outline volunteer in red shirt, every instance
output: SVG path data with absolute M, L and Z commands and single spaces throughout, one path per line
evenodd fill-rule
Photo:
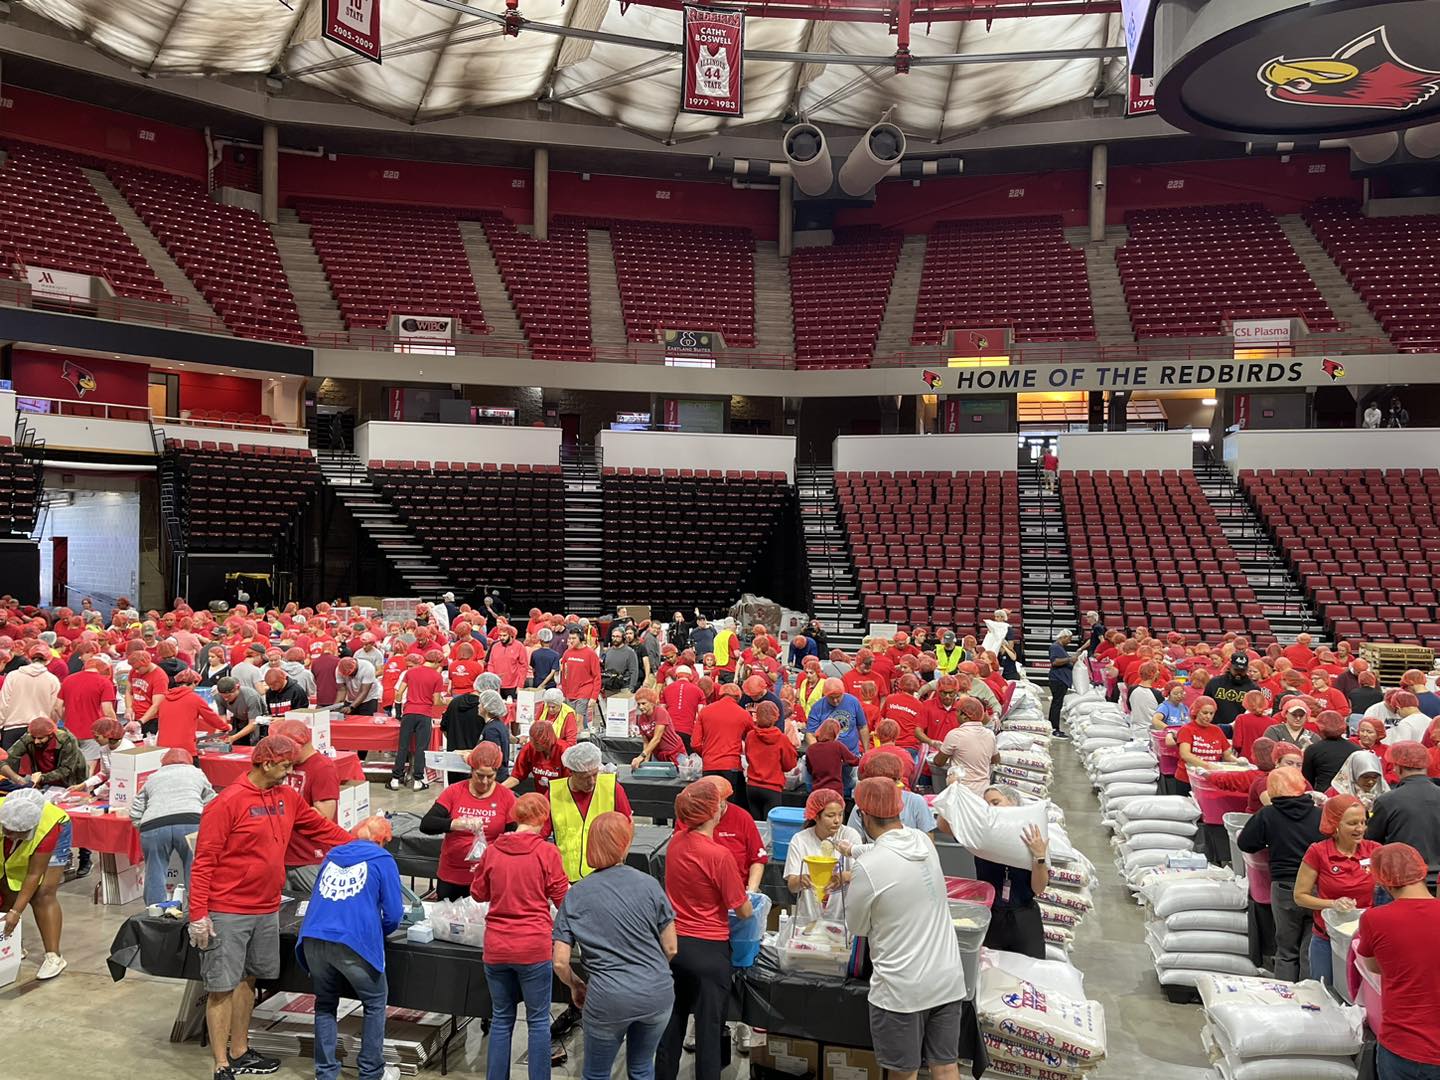
M 62 721 L 66 729 L 79 740 L 80 748 L 88 763 L 101 758 L 102 748 L 93 733 L 94 722 L 102 718 L 116 719 L 116 693 L 108 662 L 99 656 L 91 656 L 80 671 L 68 675 L 62 680 L 58 696 L 59 707 L 56 719 Z
M 916 730 L 920 726 L 924 708 L 923 704 L 916 695 L 921 687 L 920 679 L 914 674 L 906 673 L 898 680 L 896 688 L 886 699 L 880 713 L 880 721 L 891 720 L 895 722 L 900 732 L 895 744 L 910 751 L 918 759 L 920 745 Z
M 631 763 L 632 768 L 637 768 L 646 761 L 653 760 L 674 763 L 686 749 L 675 731 L 667 711 L 658 705 L 659 696 L 654 689 L 643 687 L 635 691 L 634 698 L 636 705 L 636 726 L 643 741 L 641 752 Z
M 720 1080 L 722 1051 L 731 980 L 729 911 L 734 910 L 740 918 L 749 918 L 754 911 L 733 857 L 713 837 L 727 809 L 718 787 L 706 778 L 688 785 L 675 799 L 676 820 L 686 828 L 677 829 L 667 851 L 665 888 L 675 914 L 678 951 L 671 964 L 675 982 L 675 1004 L 655 1059 L 655 1080 L 677 1080 L 689 1016 L 695 1015 L 695 1080 Z
M 1311 648 L 1312 636 L 1308 633 L 1302 633 L 1297 635 L 1295 643 L 1282 650 L 1282 656 L 1286 659 L 1298 670 L 1305 673 L 1309 672 L 1316 662 L 1316 654 Z
M 601 695 L 601 666 L 598 652 L 584 643 L 584 632 L 579 626 L 572 626 L 567 631 L 567 647 L 560 660 L 560 688 L 565 699 L 584 724 L 589 724 L 593 705 Z
M 797 750 L 778 725 L 780 711 L 771 700 L 761 700 L 754 710 L 754 728 L 745 736 L 746 784 L 747 803 L 752 820 L 768 820 L 769 812 L 781 804 L 786 774 L 798 764 Z M 729 787 L 729 783 L 719 776 L 711 778 Z M 752 882 L 750 887 L 755 889 L 756 883 Z
M 933 752 L 939 749 L 946 735 L 960 725 L 957 708 L 960 695 L 958 679 L 953 675 L 946 675 L 937 680 L 935 693 L 924 700 L 919 724 L 914 730 L 916 739 Z M 929 773 L 929 766 L 926 762 L 922 770 Z
M 1294 888 L 1295 902 L 1299 907 L 1314 911 L 1314 925 L 1310 945 L 1310 977 L 1337 986 L 1336 980 L 1346 978 L 1346 971 L 1332 972 L 1332 950 L 1323 913 L 1327 908 L 1342 913 L 1370 907 L 1374 899 L 1375 882 L 1371 872 L 1371 858 L 1381 844 L 1364 838 L 1368 817 L 1367 807 L 1355 795 L 1343 794 L 1327 799 L 1320 826 L 1320 834 L 1327 838 L 1308 847 L 1298 871 Z
M 199 680 L 199 675 L 191 669 L 177 675 L 177 684 L 165 690 L 162 697 L 154 701 L 140 720 L 144 729 L 153 723 L 157 735 L 156 746 L 185 749 L 192 757 L 197 753 L 196 734 L 201 727 L 213 732 L 230 732 L 229 722 L 220 716 L 192 689 Z
M 847 692 L 864 701 L 864 697 L 859 691 L 860 683 L 871 682 L 875 684 L 876 692 L 873 699 L 878 700 L 888 694 L 890 687 L 889 682 L 876 667 L 876 659 L 871 649 L 863 648 L 856 653 L 856 665 L 841 678 Z
M 382 692 L 381 707 L 388 712 L 392 710 L 395 704 L 399 680 L 407 669 L 404 655 L 398 652 L 391 655 L 384 663 L 380 675 Z
M 484 662 L 475 658 L 475 646 L 469 642 L 461 642 L 455 647 L 449 669 L 450 688 L 452 695 L 456 696 L 473 691 L 476 678 L 486 670 Z
M 1174 736 L 1179 752 L 1175 780 L 1180 789 L 1179 794 L 1188 795 L 1190 791 L 1188 767 L 1221 761 L 1234 761 L 1236 756 L 1229 741 L 1220 728 L 1212 722 L 1218 708 L 1213 698 L 1201 696 L 1194 704 L 1191 721 L 1179 729 Z
M 675 732 L 688 752 L 692 750 L 692 742 L 695 720 L 704 704 L 703 695 L 696 684 L 693 669 L 687 666 L 676 667 L 673 681 L 663 689 L 661 699 L 662 703 L 673 724 Z
M 692 742 L 703 761 L 706 775 L 719 775 L 725 778 L 737 794 L 737 802 L 748 809 L 745 791 L 744 775 L 741 769 L 741 756 L 745 738 L 754 727 L 750 713 L 740 704 L 741 688 L 732 682 L 721 685 L 717 701 L 702 708 L 697 716 Z
M 501 677 L 501 695 L 507 699 L 516 699 L 518 689 L 526 684 L 530 676 L 529 650 L 515 638 L 515 629 L 507 623 L 501 623 L 497 629 L 497 639 L 491 646 L 487 660 L 487 670 Z
M 1440 1076 L 1440 1028 L 1434 1021 L 1440 1005 L 1440 935 L 1435 934 L 1440 905 L 1426 887 L 1427 866 L 1424 857 L 1409 844 L 1395 843 L 1382 846 L 1371 855 L 1371 869 L 1377 883 L 1390 893 L 1392 902 L 1365 911 L 1354 944 L 1357 962 L 1380 976 L 1384 989 L 1378 1033 L 1378 1073 L 1381 1080 L 1405 1080 Z
M 404 689 L 404 700 L 396 759 L 388 785 L 391 791 L 401 788 L 408 765 L 411 773 L 413 790 L 420 791 L 428 787 L 425 775 L 424 753 L 429 749 L 434 722 L 443 712 L 444 678 L 439 670 L 444 655 L 438 650 L 429 650 L 423 658 L 409 653 L 406 659 L 407 667 L 397 691 Z
M 290 739 L 301 749 L 293 769 L 286 779 L 287 785 L 297 791 L 308 805 L 328 821 L 336 821 L 340 783 L 334 761 L 314 748 L 310 728 L 300 720 L 277 720 L 270 732 Z M 293 836 L 285 857 L 287 869 L 286 892 L 291 895 L 302 896 L 313 890 L 319 866 L 324 858 L 325 851 L 297 836 Z
M 726 800 L 724 811 L 713 835 L 714 840 L 731 855 L 748 891 L 757 891 L 770 856 L 752 816 L 728 801 L 734 793 L 723 777 L 711 776 L 704 779 L 716 786 L 722 800 Z M 677 831 L 687 828 L 683 823 L 677 823 Z
M 261 1056 L 248 1047 L 247 1039 L 256 979 L 276 979 L 280 973 L 278 912 L 285 878 L 284 856 L 294 834 L 326 851 L 350 841 L 350 834 L 319 815 L 285 781 L 301 751 L 294 742 L 280 735 L 269 735 L 255 747 L 248 775 L 223 789 L 202 812 L 190 880 L 189 905 L 189 939 L 199 952 L 202 980 L 209 995 L 206 1017 L 216 1073 L 228 1077 L 236 1073 L 261 1074 L 278 1071 L 279 1061 Z
M 1310 675 L 1311 686 L 1308 694 L 1320 703 L 1320 711 L 1331 710 L 1347 717 L 1351 711 L 1348 699 L 1344 694 L 1331 686 L 1331 678 L 1326 672 L 1319 670 L 1311 670 Z
M 131 665 L 126 696 L 127 715 L 130 719 L 139 720 L 146 715 L 155 701 L 163 695 L 171 683 L 165 672 L 156 666 L 150 656 L 141 648 L 127 654 Z M 144 733 L 154 735 L 157 728 L 152 724 Z
M 498 770 L 503 763 L 503 756 L 497 744 L 484 741 L 466 755 L 471 771 L 469 778 L 447 786 L 421 820 L 420 832 L 443 837 L 437 876 L 437 897 L 441 900 L 454 900 L 469 894 L 472 880 L 484 850 L 475 851 L 477 839 L 482 838 L 487 846 L 499 839 L 510 819 L 517 798 L 510 789 L 497 783 Z
M 530 727 L 528 740 L 520 750 L 509 776 L 503 783 L 504 788 L 512 789 L 529 776 L 534 776 L 536 788 L 542 793 L 546 791 L 551 782 L 564 777 L 568 773 L 562 762 L 563 753 L 567 746 L 558 740 L 552 724 L 543 720 L 536 720 Z

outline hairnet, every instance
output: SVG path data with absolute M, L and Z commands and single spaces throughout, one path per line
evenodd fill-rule
M 508 714 L 508 706 L 503 698 L 497 690 L 485 689 L 478 694 L 478 706 L 483 715 L 491 719 L 504 719 Z
M 1306 789 L 1306 782 L 1300 770 L 1291 766 L 1275 768 L 1268 774 L 1266 789 L 1271 798 L 1303 795 Z
M 726 697 L 730 697 L 738 700 L 742 695 L 741 687 L 733 683 L 721 684 L 718 689 L 719 696 Z
M 1139 665 L 1138 672 L 1138 676 L 1141 681 L 1151 680 L 1157 677 L 1160 669 L 1158 664 L 1153 661 L 1146 661 Z
M 676 796 L 675 805 L 676 818 L 689 827 L 697 827 L 716 817 L 720 813 L 722 801 L 719 788 L 715 785 L 709 782 L 708 778 L 692 782 Z
M 38 826 L 46 800 L 39 790 L 32 788 L 25 788 L 13 792 L 6 796 L 0 804 L 0 829 L 14 833 L 29 833 Z
M 548 820 L 550 815 L 550 804 L 545 797 L 535 792 L 531 792 L 521 796 L 517 799 L 511 811 L 511 817 L 518 824 L 541 828 Z
M 597 816 L 589 827 L 586 845 L 585 860 L 593 869 L 598 870 L 617 865 L 625 860 L 634 835 L 634 827 L 631 818 L 619 812 L 611 811 Z
M 874 776 L 885 777 L 898 783 L 902 780 L 902 767 L 895 755 L 884 749 L 871 749 L 862 756 L 858 767 L 860 779 L 867 779 Z
M 839 725 L 834 719 L 827 719 L 818 728 L 814 736 L 817 742 L 826 742 L 838 738 L 840 731 Z
M 556 743 L 557 739 L 553 724 L 544 720 L 538 720 L 533 722 L 529 730 L 529 741 L 542 754 L 548 755 Z
M 870 817 L 885 820 L 895 819 L 899 817 L 903 803 L 900 789 L 893 779 L 881 776 L 876 776 L 860 781 L 856 786 L 854 794 L 856 808 Z
M 1418 696 L 1409 691 L 1402 690 L 1394 693 L 1393 700 L 1393 707 L 1397 712 L 1402 709 L 1407 708 L 1418 708 Z
M 1282 741 L 1276 741 L 1272 749 L 1272 767 L 1276 766 L 1288 756 L 1303 756 L 1303 752 L 1297 745 Z
M 900 732 L 898 723 L 891 719 L 884 719 L 877 724 L 874 732 L 877 739 L 883 743 L 895 742 L 899 738 Z
M 1333 837 L 1343 816 L 1351 807 L 1364 805 L 1354 794 L 1338 794 L 1326 801 L 1323 808 L 1320 831 L 1323 836 Z
M 283 762 L 293 762 L 299 757 L 300 747 L 292 740 L 283 735 L 271 734 L 260 740 L 255 746 L 251 756 L 252 764 L 258 766 Z
M 1198 717 L 1201 711 L 1208 706 L 1213 712 L 1218 710 L 1218 705 L 1214 698 L 1207 696 L 1201 696 L 1195 700 L 1191 708 L 1191 713 L 1192 717 Z
M 921 687 L 921 681 L 917 676 L 907 673 L 898 680 L 897 687 L 901 692 L 912 694 L 916 693 Z
M 731 783 L 723 776 L 713 774 L 702 778 L 712 784 L 719 790 L 721 799 L 726 800 L 730 799 L 734 793 L 734 789 Z
M 602 755 L 600 750 L 593 742 L 576 742 L 567 748 L 562 755 L 562 765 L 573 772 L 593 772 L 598 770 L 602 762 Z
M 30 721 L 27 727 L 28 734 L 34 739 L 47 739 L 56 734 L 57 726 L 53 720 L 47 717 L 39 717 Z
M 341 675 L 347 678 L 355 674 L 358 668 L 358 662 L 352 657 L 345 657 L 340 659 L 337 665 L 337 672 Z
M 372 815 L 358 823 L 352 831 L 352 835 L 361 840 L 366 840 L 382 846 L 390 842 L 393 837 L 393 831 L 390 821 L 382 815 Z
M 504 758 L 501 748 L 496 744 L 488 741 L 480 743 L 470 751 L 467 757 L 467 762 L 472 770 L 484 768 L 497 769 L 502 765 Z
M 502 681 L 499 675 L 492 672 L 485 672 L 477 677 L 474 684 L 477 692 L 489 689 L 499 691 L 502 686 Z
M 842 680 L 833 676 L 827 678 L 823 684 L 822 691 L 825 696 L 838 693 L 842 694 L 846 691 Z
M 1378 686 L 1378 681 L 1374 672 L 1370 671 L 1363 671 L 1358 673 L 1357 678 L 1358 683 L 1361 687 L 1370 688 L 1374 688 Z
M 966 696 L 960 699 L 957 704 L 957 712 L 967 720 L 974 722 L 983 722 L 985 717 L 984 705 L 978 698 Z
M 270 734 L 282 736 L 289 739 L 301 748 L 310 744 L 312 738 L 310 729 L 302 722 L 298 720 L 282 719 L 272 724 L 270 728 Z
M 1023 804 L 1023 799 L 1018 789 L 1008 784 L 993 784 L 986 787 L 984 795 L 992 791 L 998 792 L 1008 805 L 1019 806 Z
M 1262 736 L 1252 741 L 1250 757 L 1260 769 L 1267 772 L 1275 767 L 1273 752 L 1277 744 L 1275 740 Z
M 954 675 L 944 675 L 939 678 L 936 683 L 936 690 L 941 693 L 954 692 L 958 692 L 959 688 L 959 681 Z
M 289 679 L 288 675 L 284 670 L 277 668 L 273 668 L 266 671 L 264 677 L 264 681 L 267 687 L 278 690 L 285 686 Z
M 177 747 L 168 749 L 161 758 L 161 766 L 180 764 L 191 765 L 193 761 L 192 755 L 186 749 Z
M 1386 728 L 1383 720 L 1375 718 L 1363 718 L 1357 726 L 1357 736 L 1364 729 L 1368 727 L 1374 732 L 1377 738 L 1377 742 L 1383 742 L 1386 735 Z
M 759 727 L 772 727 L 779 719 L 779 710 L 772 700 L 762 700 L 757 704 L 754 714 L 755 723 Z
M 764 677 L 760 675 L 750 675 L 744 680 L 743 689 L 745 694 L 754 697 L 764 696 L 769 689 L 769 685 Z
M 1372 875 L 1381 886 L 1391 891 L 1425 881 L 1428 871 L 1427 862 L 1414 847 L 1405 843 L 1390 843 L 1381 846 L 1372 853 L 1370 862 Z
M 1401 688 L 1408 688 L 1414 685 L 1424 686 L 1426 683 L 1426 677 L 1424 673 L 1418 669 L 1408 669 L 1402 675 L 1399 682 Z
M 1327 709 L 1321 712 L 1316 719 L 1317 726 L 1323 738 L 1341 738 L 1348 732 L 1348 726 L 1346 718 L 1336 711 Z
M 93 737 L 97 740 L 111 740 L 123 738 L 124 728 L 117 720 L 113 720 L 108 717 L 103 717 L 95 721 L 92 730 Z
M 560 704 L 564 702 L 563 692 L 557 688 L 550 688 L 545 690 L 542 696 L 542 701 L 547 705 L 551 705 Z
M 659 700 L 659 696 L 655 689 L 648 687 L 641 687 L 634 692 L 634 701 L 638 704 L 643 703 L 658 704 Z
M 1268 700 L 1263 691 L 1253 690 L 1245 693 L 1242 699 L 1243 706 L 1252 713 L 1261 714 L 1265 712 L 1268 706 Z
M 1408 740 L 1396 743 L 1390 746 L 1388 753 L 1388 760 L 1397 769 L 1406 769 L 1427 770 L 1429 765 L 1428 752 L 1421 742 Z
M 827 788 L 816 788 L 808 797 L 804 807 L 804 821 L 812 823 L 817 820 L 828 805 L 835 804 L 843 805 L 845 799 L 837 792 Z
M 714 692 L 715 688 L 715 682 L 710 676 L 702 676 L 696 682 L 697 688 L 701 691 L 703 696 L 708 700 Z

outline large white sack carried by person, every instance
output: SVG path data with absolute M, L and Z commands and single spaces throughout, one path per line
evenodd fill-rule
M 970 789 L 960 785 L 950 785 L 933 803 L 933 811 L 943 818 L 956 842 L 976 856 L 994 862 L 1017 867 L 1029 867 L 1033 859 L 1021 836 L 1026 827 L 1034 825 L 1048 840 L 1050 831 L 1047 801 L 1037 801 L 1018 807 L 992 806 Z
M 1075 1000 L 1041 989 L 1031 982 L 993 968 L 982 973 L 976 999 L 976 1007 L 982 1028 L 1010 1041 L 1037 1047 L 1088 1062 L 1099 1062 L 1107 1052 L 1104 1007 L 1091 1000 Z

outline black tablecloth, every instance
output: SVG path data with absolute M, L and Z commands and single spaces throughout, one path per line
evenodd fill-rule
M 628 763 L 634 757 L 632 753 L 617 769 L 618 781 L 624 789 L 633 811 L 636 815 L 666 820 L 674 819 L 674 798 L 689 782 L 679 779 L 634 778 Z M 796 790 L 782 792 L 781 805 L 802 808 L 809 794 L 806 790 Z

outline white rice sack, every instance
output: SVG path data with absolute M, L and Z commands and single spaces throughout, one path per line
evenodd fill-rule
M 1187 851 L 1193 850 L 1193 841 L 1188 837 L 1165 833 L 1139 833 L 1126 837 L 1121 844 L 1121 850 L 1125 852 L 1148 850 Z
M 1067 950 L 1073 944 L 1074 938 L 1073 928 L 1058 925 L 1042 921 L 1043 934 L 1046 942 L 1064 946 Z
M 1001 764 L 1019 767 L 1034 771 L 1046 772 L 1052 768 L 1052 759 L 1049 753 L 1026 749 L 1017 750 L 1003 749 L 998 751 L 999 760 Z
M 996 970 L 982 973 L 975 1005 L 982 1026 L 1009 1040 L 1036 1046 L 1094 1063 L 1102 1059 L 1107 1051 L 1104 1009 L 1098 1002 L 1072 999 L 1039 990 L 1034 984 Z
M 1236 876 L 1228 866 L 1211 866 L 1203 869 L 1185 869 L 1162 867 L 1147 871 L 1136 878 L 1133 884 L 1141 888 L 1163 881 L 1195 880 L 1216 881 L 1234 881 Z
M 1053 824 L 1058 824 L 1063 825 L 1066 819 L 1064 809 L 1053 802 L 1048 805 L 1047 814 L 1049 821 Z
M 1214 974 L 1213 972 L 1190 969 L 1173 968 L 1157 969 L 1156 974 L 1161 986 L 1179 986 L 1194 987 L 1198 985 L 1199 981 Z
M 1044 992 L 1057 994 L 1075 1000 L 1084 1000 L 1083 973 L 1068 962 L 1057 963 L 1049 960 L 1039 960 L 1023 954 L 1000 950 L 993 950 L 981 947 L 979 965 L 981 974 L 990 969 L 997 969 L 1003 973 L 1031 983 Z
M 1216 952 L 1170 952 L 1158 950 L 1152 940 L 1150 946 L 1157 972 L 1177 970 L 1200 971 L 1253 977 L 1259 974 L 1258 970 L 1246 956 Z
M 1184 796 L 1158 796 L 1126 806 L 1126 816 L 1132 820 L 1147 819 L 1161 819 L 1182 822 L 1195 822 L 1200 818 L 1201 812 L 1198 806 L 1191 798 Z
M 1337 1057 L 1255 1057 L 1247 1060 L 1239 1058 L 1223 1032 L 1208 1023 L 1201 1031 L 1201 1041 L 1224 1080 L 1356 1080 L 1359 1071 L 1350 1059 Z
M 1078 926 L 1084 919 L 1084 912 L 1050 903 L 1043 900 L 1037 900 L 1037 905 L 1040 910 L 1043 923 L 1072 930 Z
M 1291 1005 L 1301 1008 L 1309 1006 L 1318 1008 L 1331 1002 L 1328 994 L 1319 981 L 1289 982 L 1271 978 L 1237 978 L 1218 975 L 1197 985 L 1203 1004 L 1207 1010 L 1215 1005 L 1231 1002 L 1254 1006 Z
M 1101 777 L 1101 787 L 1107 788 L 1116 784 L 1154 784 L 1158 778 L 1158 768 L 1153 765 L 1147 769 L 1130 769 L 1117 772 L 1104 773 Z
M 1142 833 L 1160 833 L 1183 837 L 1193 837 L 1197 831 L 1197 825 L 1192 822 L 1173 821 L 1160 818 L 1134 818 L 1128 807 L 1117 815 L 1120 823 L 1120 833 L 1128 838 Z
M 1014 776 L 1001 776 L 1000 778 L 1023 794 L 1031 796 L 1038 800 L 1045 800 L 1049 794 L 1049 784 L 1027 780 Z
M 1037 1065 L 1026 1064 L 999 1058 L 992 1058 L 987 1073 L 1001 1076 L 1022 1078 L 1022 1080 L 1076 1080 L 1077 1076 L 1084 1075 L 1066 1071 L 1048 1069 Z
M 1087 1063 L 1082 1059 L 1007 1040 L 994 1032 L 983 1032 L 983 1038 L 991 1065 L 987 1072 L 997 1072 L 1003 1075 L 1025 1077 L 1031 1080 L 1071 1080 L 1082 1075 Z
M 996 738 L 997 750 L 1003 752 L 1008 750 L 1027 751 L 1034 749 L 1037 745 L 1037 741 L 1034 736 L 1028 733 L 1019 731 L 1002 731 Z
M 1050 885 L 1038 895 L 1040 900 L 1051 905 L 1072 910 L 1083 914 L 1093 910 L 1094 905 L 1093 898 L 1088 889 L 1071 889 L 1057 886 L 1052 872 Z
M 1156 921 L 1147 925 L 1147 936 L 1167 952 L 1229 953 L 1248 957 L 1249 945 L 1248 935 L 1219 931 L 1170 929 L 1168 922 Z
M 1032 734 L 1049 736 L 1052 730 L 1045 718 L 1038 718 L 1031 720 L 1006 718 L 1002 723 L 1001 727 L 1002 731 L 1026 732 Z
M 1245 911 L 1226 911 L 1193 910 L 1174 913 L 1164 920 L 1164 926 L 1169 931 L 1215 931 L 1231 934 L 1248 935 L 1248 920 Z
M 1186 880 L 1162 880 L 1146 885 L 1142 891 L 1157 918 L 1164 919 L 1175 912 L 1199 909 L 1244 911 L 1247 905 L 1248 895 L 1246 888 L 1234 881 Z
M 1019 807 L 992 807 L 971 790 L 961 785 L 951 785 L 934 800 L 933 811 L 944 819 L 956 842 L 978 857 L 1016 867 L 1030 867 L 1033 858 L 1021 838 L 1022 831 L 1033 825 L 1048 841 L 1051 830 L 1046 803 L 1039 801 Z
M 1105 796 L 1112 801 L 1117 798 L 1132 796 L 1154 796 L 1156 789 L 1156 785 L 1153 781 L 1149 783 L 1113 783 L 1106 786 L 1105 791 Z
M 1101 756 L 1096 761 L 1097 770 L 1103 775 L 1137 769 L 1145 769 L 1157 766 L 1153 755 L 1140 751 L 1125 751 Z
M 1128 877 L 1134 872 L 1145 869 L 1164 866 L 1170 854 L 1169 850 L 1159 849 L 1148 849 L 1129 852 L 1124 855 L 1120 864 L 1122 872 Z
M 1129 742 L 1132 736 L 1130 728 L 1126 725 L 1118 723 L 1107 723 L 1103 720 L 1088 723 L 1083 726 L 1083 733 L 1087 739 L 1112 739 L 1124 742 Z
M 1314 1006 L 1291 1003 L 1262 1006 L 1241 1002 L 1232 997 L 1208 1006 L 1206 1011 L 1211 1024 L 1225 1036 L 1238 1058 L 1305 1056 L 1350 1056 L 1359 1052 L 1363 1037 L 1365 1011 L 1361 1008 L 1337 1005 L 1330 1001 Z
M 1078 889 L 1087 889 L 1091 882 L 1091 874 L 1083 868 L 1055 866 L 1050 868 L 1050 880 L 1052 885 Z
M 1047 940 L 1045 946 L 1046 960 L 1063 963 L 1068 962 L 1069 951 L 1065 946 L 1051 942 Z
M 1087 756 L 1100 750 L 1118 747 L 1123 745 L 1123 740 L 1116 737 L 1104 736 L 1087 736 L 1078 743 L 1079 751 L 1082 756 Z

